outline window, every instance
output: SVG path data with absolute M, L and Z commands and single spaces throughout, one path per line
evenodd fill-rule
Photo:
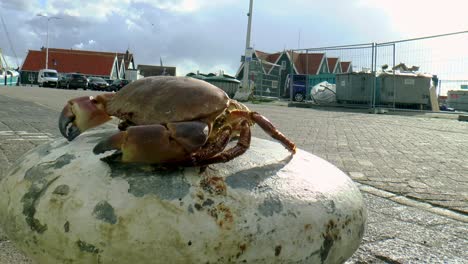
M 286 68 L 286 61 L 282 61 L 281 64 L 281 70 L 285 70 Z
M 57 77 L 57 73 L 53 72 L 44 72 L 44 77 Z
M 278 81 L 273 80 L 271 83 L 272 88 L 278 88 Z

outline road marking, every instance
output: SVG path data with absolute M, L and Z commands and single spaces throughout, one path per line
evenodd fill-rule
M 15 141 L 33 140 L 48 141 L 52 139 L 53 139 L 53 135 L 49 133 L 36 132 L 20 131 L 0 131 L 0 140 Z

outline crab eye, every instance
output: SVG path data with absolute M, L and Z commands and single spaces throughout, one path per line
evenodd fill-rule
M 98 102 L 93 96 L 89 96 L 89 99 L 92 103 L 96 104 Z

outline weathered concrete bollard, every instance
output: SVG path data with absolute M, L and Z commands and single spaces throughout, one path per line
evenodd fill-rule
M 210 165 L 203 174 L 196 168 L 164 170 L 153 167 L 105 163 L 92 153 L 92 148 L 108 131 L 98 131 L 83 134 L 72 142 L 60 140 L 41 146 L 28 153 L 14 165 L 0 181 L 0 224 L 11 240 L 30 257 L 40 263 L 225 263 L 236 262 L 259 263 L 342 263 L 351 256 L 358 247 L 364 232 L 366 213 L 360 191 L 346 175 L 328 162 L 301 150 L 293 157 L 278 143 L 254 138 L 250 148 L 244 155 L 225 164 Z

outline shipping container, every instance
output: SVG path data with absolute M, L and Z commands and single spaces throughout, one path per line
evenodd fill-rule
M 460 111 L 468 111 L 468 91 L 462 90 L 450 90 L 449 92 L 448 90 L 447 101 L 447 105 L 450 107 Z
M 394 105 L 392 104 L 403 106 L 418 106 L 418 108 L 430 108 L 430 91 L 432 76 L 433 75 L 408 73 L 398 73 L 394 74 L 390 73 L 379 74 L 380 90 L 380 103 L 383 105 Z
M 343 74 L 336 74 L 336 99 L 338 103 L 353 104 L 371 104 L 373 96 L 374 83 L 375 79 L 375 75 L 371 73 L 347 73 Z

